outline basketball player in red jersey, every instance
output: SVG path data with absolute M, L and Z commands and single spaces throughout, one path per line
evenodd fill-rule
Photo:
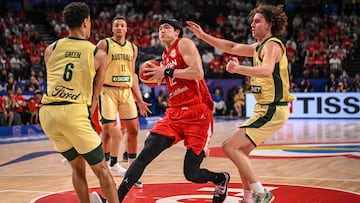
M 208 146 L 208 142 L 213 132 L 213 118 L 212 116 L 213 104 L 210 93 L 207 87 L 202 66 L 201 58 L 197 49 L 192 40 L 185 38 L 181 38 L 182 34 L 182 29 L 180 23 L 174 19 L 162 19 L 159 23 L 159 37 L 165 48 L 162 57 L 162 64 L 144 71 L 154 79 L 162 80 L 165 76 L 166 83 L 169 93 L 169 105 L 163 118 L 157 122 L 150 132 L 147 138 L 143 149 L 133 163 L 128 169 L 118 190 L 119 200 L 121 203 L 126 195 L 134 184 L 141 176 L 147 165 L 158 156 L 161 152 L 182 140 L 187 149 L 185 156 L 183 172 L 187 180 L 196 183 L 206 183 L 210 181 L 215 184 L 215 190 L 212 202 L 216 203 L 224 201 L 227 195 L 227 187 L 230 177 L 227 172 L 216 173 L 200 167 L 205 155 Z M 99 197 L 99 202 L 104 202 L 102 198 Z

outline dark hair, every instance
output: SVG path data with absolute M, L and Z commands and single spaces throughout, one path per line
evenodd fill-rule
M 161 19 L 159 22 L 159 26 L 166 23 L 172 26 L 172 28 L 173 26 L 175 30 L 178 29 L 180 30 L 179 37 L 180 38 L 182 37 L 183 33 L 182 27 L 180 22 L 178 20 L 170 18 L 166 19 Z
M 81 27 L 82 24 L 84 19 L 88 18 L 90 14 L 90 10 L 87 4 L 83 2 L 72 2 L 65 7 L 63 11 L 63 19 L 65 23 L 70 29 L 74 28 L 78 28 Z
M 118 16 L 120 15 L 116 16 L 115 16 L 112 21 L 112 23 L 116 20 L 122 20 L 126 21 L 126 18 L 123 16 Z
M 277 5 L 277 6 L 260 3 L 249 13 L 249 18 L 252 20 L 256 13 L 259 13 L 263 15 L 266 21 L 267 22 L 272 24 L 271 31 L 272 35 L 278 36 L 285 32 L 288 24 L 288 18 L 286 14 L 283 9 L 284 5 Z

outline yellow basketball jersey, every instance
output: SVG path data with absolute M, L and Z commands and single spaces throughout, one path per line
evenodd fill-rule
M 267 42 L 272 41 L 279 43 L 283 50 L 283 54 L 280 61 L 275 64 L 274 70 L 272 76 L 267 78 L 263 78 L 251 77 L 251 90 L 258 104 L 267 104 L 292 101 L 294 98 L 290 95 L 289 88 L 288 63 L 286 53 L 286 49 L 284 45 L 281 40 L 275 37 L 271 37 L 266 40 L 261 44 L 257 46 L 253 56 L 253 60 L 254 66 L 258 66 L 262 64 L 262 59 L 260 58 L 260 54 L 262 49 Z
M 107 68 L 105 80 L 104 84 L 112 86 L 121 87 L 132 87 L 133 83 L 133 79 L 134 69 L 132 63 L 134 56 L 134 49 L 132 43 L 127 40 L 126 39 L 124 44 L 120 44 L 111 38 L 106 39 L 107 45 Z
M 96 72 L 94 61 L 94 56 L 99 49 L 89 41 L 72 37 L 67 37 L 57 41 L 51 54 L 46 64 L 47 70 L 47 88 L 41 102 L 47 104 L 57 102 L 67 102 L 91 105 L 93 92 L 93 82 Z

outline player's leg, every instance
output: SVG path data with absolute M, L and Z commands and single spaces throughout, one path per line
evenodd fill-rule
M 250 181 L 243 175 L 239 172 L 243 187 L 244 198 L 241 203 L 254 203 L 253 192 L 252 187 L 251 189 Z M 244 152 L 249 158 L 249 155 L 251 151 L 251 147 L 248 149 L 244 148 Z
M 122 91 L 118 88 L 112 87 L 103 87 L 102 93 L 100 99 L 100 107 L 101 121 L 103 125 L 103 130 L 102 141 L 104 145 L 105 159 L 109 163 L 109 167 L 111 171 L 114 176 L 120 175 L 120 176 L 124 175 L 126 169 L 121 166 L 118 162 L 118 157 L 120 145 L 121 137 L 121 132 L 119 126 L 114 124 L 117 122 L 117 113 L 119 109 L 118 107 L 119 103 L 118 98 L 119 92 Z
M 88 186 L 86 178 L 86 166 L 85 161 L 82 156 L 77 156 L 76 158 L 70 161 L 70 164 L 72 168 L 72 179 L 73 185 L 78 197 L 80 202 L 88 202 L 89 200 L 88 190 Z
M 227 187 L 230 179 L 230 175 L 226 172 L 213 172 L 209 170 L 204 168 L 199 168 L 205 156 L 205 152 L 207 149 L 208 143 L 212 134 L 213 130 L 213 122 L 212 113 L 206 105 L 202 105 L 188 110 L 192 110 L 192 114 L 177 123 L 177 127 L 184 130 L 185 137 L 184 138 L 184 145 L 186 146 L 187 150 L 184 160 L 184 174 L 186 179 L 192 182 L 199 183 L 205 183 L 209 181 L 213 182 L 215 185 L 215 189 L 213 199 L 213 203 L 223 202 L 227 196 Z
M 120 127 L 122 135 L 122 139 L 124 144 L 124 148 L 123 153 L 122 162 L 128 162 L 128 155 L 127 146 L 128 148 L 127 143 L 127 130 L 124 122 L 120 118 L 120 125 L 121 123 Z
M 127 144 L 128 162 L 130 166 L 132 163 L 135 159 L 137 155 L 138 139 L 139 127 L 138 120 L 136 117 L 135 119 L 123 120 L 124 123 L 126 127 L 127 135 Z
M 112 176 L 105 161 L 104 157 L 104 153 L 100 144 L 99 147 L 98 147 L 91 152 L 85 155 L 84 156 L 94 173 L 97 177 L 99 180 L 101 189 L 108 200 L 109 203 L 114 202 L 114 203 L 118 203 L 118 196 L 116 192 L 116 185 Z
M 222 147 L 224 152 L 234 163 L 238 169 L 239 173 L 243 175 L 252 183 L 254 183 L 258 181 L 258 179 L 254 171 L 250 161 L 247 155 L 244 151 L 250 151 L 254 149 L 255 147 L 249 139 L 245 134 L 245 128 L 239 128 L 234 132 L 232 136 L 225 140 Z
M 118 190 L 119 200 L 122 201 L 125 197 L 128 192 L 131 188 L 139 179 L 143 173 L 147 165 L 152 161 L 164 150 L 170 147 L 174 141 L 174 139 L 168 138 L 158 134 L 150 133 L 145 141 L 144 147 L 139 155 L 129 167 L 120 185 Z
M 205 183 L 209 181 L 213 182 L 215 185 L 215 191 L 213 199 L 213 203 L 222 202 L 224 201 L 227 195 L 227 186 L 230 180 L 230 175 L 226 172 L 218 172 L 220 173 L 210 171 L 204 168 L 199 168 L 202 162 L 205 154 L 204 150 L 198 155 L 190 149 L 188 149 L 185 156 L 184 163 L 184 171 L 185 178 L 189 181 L 196 183 Z

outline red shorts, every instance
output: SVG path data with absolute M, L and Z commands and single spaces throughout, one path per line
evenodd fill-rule
M 99 116 L 99 114 L 98 105 L 97 105 L 95 110 L 91 118 L 93 125 L 93 126 L 96 131 L 98 135 L 100 135 L 102 131 L 102 127 L 100 123 Z
M 175 144 L 184 139 L 184 144 L 187 149 L 191 149 L 198 155 L 203 151 L 207 151 L 209 140 L 213 133 L 213 120 L 212 111 L 204 104 L 200 104 L 187 107 L 177 108 L 168 108 L 163 118 L 157 122 L 150 132 L 162 135 L 166 137 L 175 139 L 173 144 Z

